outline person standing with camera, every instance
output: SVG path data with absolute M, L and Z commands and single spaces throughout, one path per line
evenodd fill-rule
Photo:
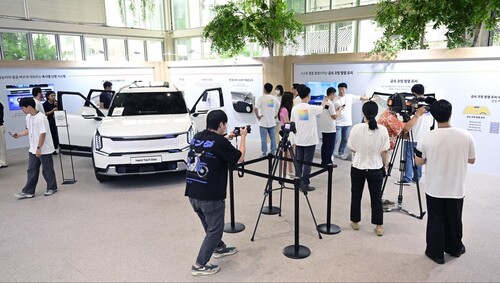
M 337 117 L 333 101 L 336 93 L 336 89 L 332 87 L 329 87 L 326 92 L 327 103 L 326 104 L 320 118 L 320 126 L 322 134 L 321 159 L 321 164 L 326 165 L 332 163 L 332 157 L 335 145 L 336 129 L 336 125 L 335 120 Z M 333 168 L 337 168 L 337 165 L 333 163 Z
M 378 125 L 375 118 L 378 112 L 378 104 L 372 101 L 368 101 L 363 105 L 362 110 L 364 117 L 364 122 L 353 126 L 347 145 L 353 153 L 353 157 L 351 171 L 351 205 L 350 214 L 351 226 L 355 231 L 360 229 L 359 223 L 361 220 L 361 202 L 365 181 L 367 181 L 370 194 L 371 204 L 371 223 L 376 225 L 375 232 L 378 237 L 384 235 L 383 220 L 383 206 L 381 196 L 381 191 L 385 170 L 388 164 L 389 136 L 386 127 L 382 125 Z
M 327 98 L 325 97 L 322 102 L 321 106 L 307 104 L 310 100 L 310 88 L 302 84 L 298 88 L 298 92 L 301 99 L 301 103 L 294 106 L 291 113 L 291 121 L 296 123 L 296 133 L 295 137 L 296 147 L 296 159 L 299 161 L 312 162 L 314 157 L 315 147 L 319 142 L 317 131 L 317 120 L 316 116 L 321 114 L 327 102 Z M 296 176 L 300 177 L 300 186 L 301 190 L 312 191 L 316 188 L 311 186 L 309 177 L 311 170 L 311 166 L 309 165 L 299 163 L 297 169 Z
M 188 196 L 192 207 L 200 219 L 206 234 L 201 246 L 196 260 L 191 269 L 192 276 L 208 275 L 217 273 L 220 269 L 218 265 L 208 263 L 211 257 L 218 258 L 231 255 L 237 252 L 236 247 L 228 247 L 222 240 L 224 226 L 225 202 L 229 166 L 233 167 L 244 160 L 246 149 L 246 143 L 247 127 L 239 128 L 241 139 L 239 150 L 232 146 L 228 139 L 235 136 L 234 132 L 226 136 L 228 119 L 226 113 L 221 110 L 213 110 L 207 116 L 207 129 L 196 134 L 191 141 L 187 164 L 185 197 Z
M 427 209 L 426 246 L 425 255 L 438 264 L 444 264 L 444 252 L 458 258 L 466 251 L 462 239 L 463 232 L 462 215 L 465 193 L 465 181 L 468 164 L 474 164 L 476 159 L 475 144 L 473 137 L 468 131 L 450 126 L 450 119 L 452 112 L 452 106 L 447 100 L 440 100 L 430 104 L 430 112 L 438 124 L 438 128 L 431 131 L 419 141 L 415 152 L 417 165 L 426 165 L 425 185 Z

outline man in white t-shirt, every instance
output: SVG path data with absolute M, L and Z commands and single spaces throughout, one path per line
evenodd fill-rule
M 50 132 L 49 124 L 46 116 L 35 108 L 35 101 L 31 98 L 22 98 L 19 104 L 26 115 L 26 129 L 19 133 L 15 133 L 12 137 L 17 138 L 28 135 L 30 144 L 27 176 L 27 180 L 26 184 L 20 193 L 14 195 L 19 199 L 32 198 L 35 196 L 35 192 L 39 176 L 40 166 L 42 164 L 42 174 L 47 184 L 47 187 L 44 195 L 49 196 L 57 192 L 57 186 L 53 163 L 52 153 L 54 152 L 54 148 Z
M 346 83 L 343 82 L 338 84 L 339 98 L 335 101 L 335 105 L 338 116 L 336 122 L 336 136 L 338 141 L 338 152 L 337 156 L 341 159 L 345 160 L 349 157 L 344 153 L 352 126 L 352 104 L 359 101 L 365 101 L 370 99 L 366 96 L 358 96 L 346 93 L 347 87 Z
M 417 182 L 422 175 L 422 166 L 417 166 L 417 176 L 414 176 L 413 167 L 413 163 L 414 149 L 417 145 L 418 141 L 431 131 L 431 128 L 433 123 L 433 119 L 431 113 L 426 113 L 421 116 L 416 118 L 418 119 L 412 128 L 412 132 L 413 142 L 405 139 L 406 155 L 406 164 L 404 177 L 402 181 L 404 185 L 409 184 L 412 182 Z M 424 86 L 420 84 L 416 84 L 412 87 L 411 92 L 418 97 L 422 98 L 425 91 Z M 413 119 L 417 115 L 414 115 Z
M 258 99 L 254 109 L 255 114 L 259 122 L 259 126 L 261 141 L 261 150 L 263 156 L 267 155 L 267 136 L 269 136 L 271 149 L 271 153 L 275 154 L 277 146 L 276 139 L 276 135 L 275 128 L 276 124 L 275 120 L 277 116 L 280 104 L 278 100 L 275 96 L 271 95 L 273 89 L 273 85 L 267 82 L 264 86 L 264 94 Z
M 444 252 L 456 257 L 458 257 L 465 253 L 465 247 L 462 242 L 463 227 L 462 222 L 462 215 L 465 192 L 465 181 L 467 170 L 467 164 L 474 164 L 476 157 L 474 139 L 468 131 L 450 126 L 450 119 L 452 112 L 452 106 L 447 100 L 440 100 L 430 105 L 430 111 L 439 127 L 430 132 L 419 141 L 416 150 L 416 165 L 426 164 L 425 189 L 426 193 L 427 213 L 426 249 L 425 254 L 436 263 L 444 264 Z
M 32 90 L 32 95 L 35 102 L 36 103 L 35 108 L 35 109 L 43 114 L 45 114 L 43 104 L 41 101 L 43 97 L 42 91 L 40 87 L 34 87 Z
M 298 90 L 297 90 L 300 84 L 296 83 L 295 82 L 292 86 L 292 90 L 291 91 L 293 95 L 293 104 L 294 106 L 300 103 L 301 103 L 301 99 L 299 95 L 298 94 Z
M 326 92 L 327 103 L 326 104 L 320 118 L 320 126 L 322 134 L 321 159 L 321 164 L 326 165 L 332 163 L 332 157 L 334 149 L 335 144 L 336 128 L 336 122 L 335 120 L 337 117 L 333 101 L 336 93 L 336 89 L 332 87 L 329 87 Z M 333 166 L 335 168 L 338 166 L 334 163 Z
M 317 130 L 317 120 L 316 116 L 321 114 L 327 101 L 326 96 L 323 100 L 321 106 L 307 104 L 310 100 L 310 88 L 302 84 L 298 88 L 299 97 L 301 98 L 301 103 L 292 107 L 291 117 L 291 121 L 296 123 L 296 133 L 295 137 L 296 141 L 296 159 L 299 161 L 312 162 L 314 157 L 315 147 L 319 142 Z M 316 189 L 310 185 L 309 177 L 311 170 L 311 166 L 299 163 L 297 169 L 296 176 L 300 176 L 300 186 L 301 190 L 311 191 Z

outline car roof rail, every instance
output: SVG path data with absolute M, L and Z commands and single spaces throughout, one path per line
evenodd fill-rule
M 134 81 L 127 87 L 131 88 L 135 88 L 154 87 L 162 87 L 169 88 L 170 86 L 169 82 L 163 81 L 162 82 L 154 81 L 145 82 L 141 80 L 137 80 L 135 81 Z

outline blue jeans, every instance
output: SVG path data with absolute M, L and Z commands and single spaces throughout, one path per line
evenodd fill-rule
M 315 149 L 315 145 L 309 146 L 300 146 L 296 145 L 296 158 L 299 162 L 300 161 L 312 162 L 314 157 Z M 298 172 L 296 172 L 296 176 L 300 177 L 300 188 L 304 189 L 310 186 L 310 181 L 309 176 L 311 171 L 311 167 L 310 165 L 306 165 L 299 163 L 298 166 Z
M 29 152 L 28 166 L 27 173 L 27 180 L 26 184 L 22 190 L 23 193 L 30 194 L 35 194 L 35 192 L 39 176 L 40 166 L 42 166 L 42 174 L 47 184 L 46 190 L 57 190 L 56 176 L 54 171 L 52 154 L 45 154 L 38 157 L 34 154 Z
M 189 200 L 194 210 L 197 214 L 201 221 L 206 234 L 199 251 L 197 258 L 196 263 L 204 267 L 207 264 L 216 248 L 222 248 L 226 246 L 222 240 L 223 231 L 224 227 L 225 201 L 223 200 L 208 201 L 189 198 Z
M 339 156 L 343 155 L 347 144 L 350 133 L 352 126 L 337 126 L 336 128 L 337 136 L 341 135 L 340 136 L 340 143 L 338 149 L 338 154 Z
M 414 148 L 418 145 L 416 144 L 418 143 L 414 142 L 405 141 L 404 143 L 406 154 L 406 163 L 405 174 L 403 180 L 404 181 L 406 182 L 417 181 L 421 178 L 422 174 L 422 166 L 417 166 L 417 171 L 418 177 L 415 178 L 414 175 L 413 167 L 414 161 Z
M 267 135 L 269 135 L 271 146 L 271 153 L 275 154 L 277 145 L 276 144 L 276 139 L 275 126 L 270 127 L 268 128 L 260 126 L 259 128 L 260 130 L 261 143 L 261 147 L 262 155 L 266 155 L 268 153 L 267 150 Z

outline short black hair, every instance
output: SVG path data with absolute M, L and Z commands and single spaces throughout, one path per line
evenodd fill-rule
M 416 84 L 411 88 L 411 92 L 419 95 L 423 95 L 425 91 L 424 88 L 425 87 L 421 84 Z
M 225 124 L 228 122 L 228 118 L 225 112 L 221 110 L 214 110 L 210 112 L 209 112 L 206 119 L 207 125 L 207 129 L 212 130 L 217 130 L 221 122 Z
M 435 120 L 440 123 L 448 122 L 450 119 L 452 112 L 452 106 L 450 102 L 446 100 L 442 99 L 432 103 L 430 106 L 430 111 Z
M 105 81 L 103 84 L 103 88 L 106 89 L 108 87 L 112 87 L 112 83 L 108 81 Z
M 20 107 L 26 107 L 30 106 L 34 109 L 36 104 L 33 98 L 25 97 L 20 99 L 19 104 Z
M 273 89 L 273 85 L 269 83 L 265 83 L 264 85 L 264 89 L 267 93 L 271 93 L 271 92 Z
M 293 83 L 292 85 L 292 89 L 293 89 L 297 90 L 300 84 L 298 83 Z
M 283 95 L 284 91 L 284 89 L 282 85 L 278 85 L 274 88 L 277 89 L 280 91 L 280 95 Z
M 336 89 L 334 87 L 330 87 L 326 90 L 326 94 L 327 96 L 331 94 L 332 93 L 336 94 L 334 93 L 336 93 Z
M 300 84 L 297 90 L 300 98 L 303 99 L 307 97 L 310 94 L 311 90 L 310 88 L 303 84 Z
M 41 88 L 39 87 L 34 87 L 32 90 L 32 96 L 35 97 L 40 93 L 42 92 Z
M 343 88 L 347 88 L 347 84 L 344 82 L 338 84 L 338 88 L 345 87 Z

